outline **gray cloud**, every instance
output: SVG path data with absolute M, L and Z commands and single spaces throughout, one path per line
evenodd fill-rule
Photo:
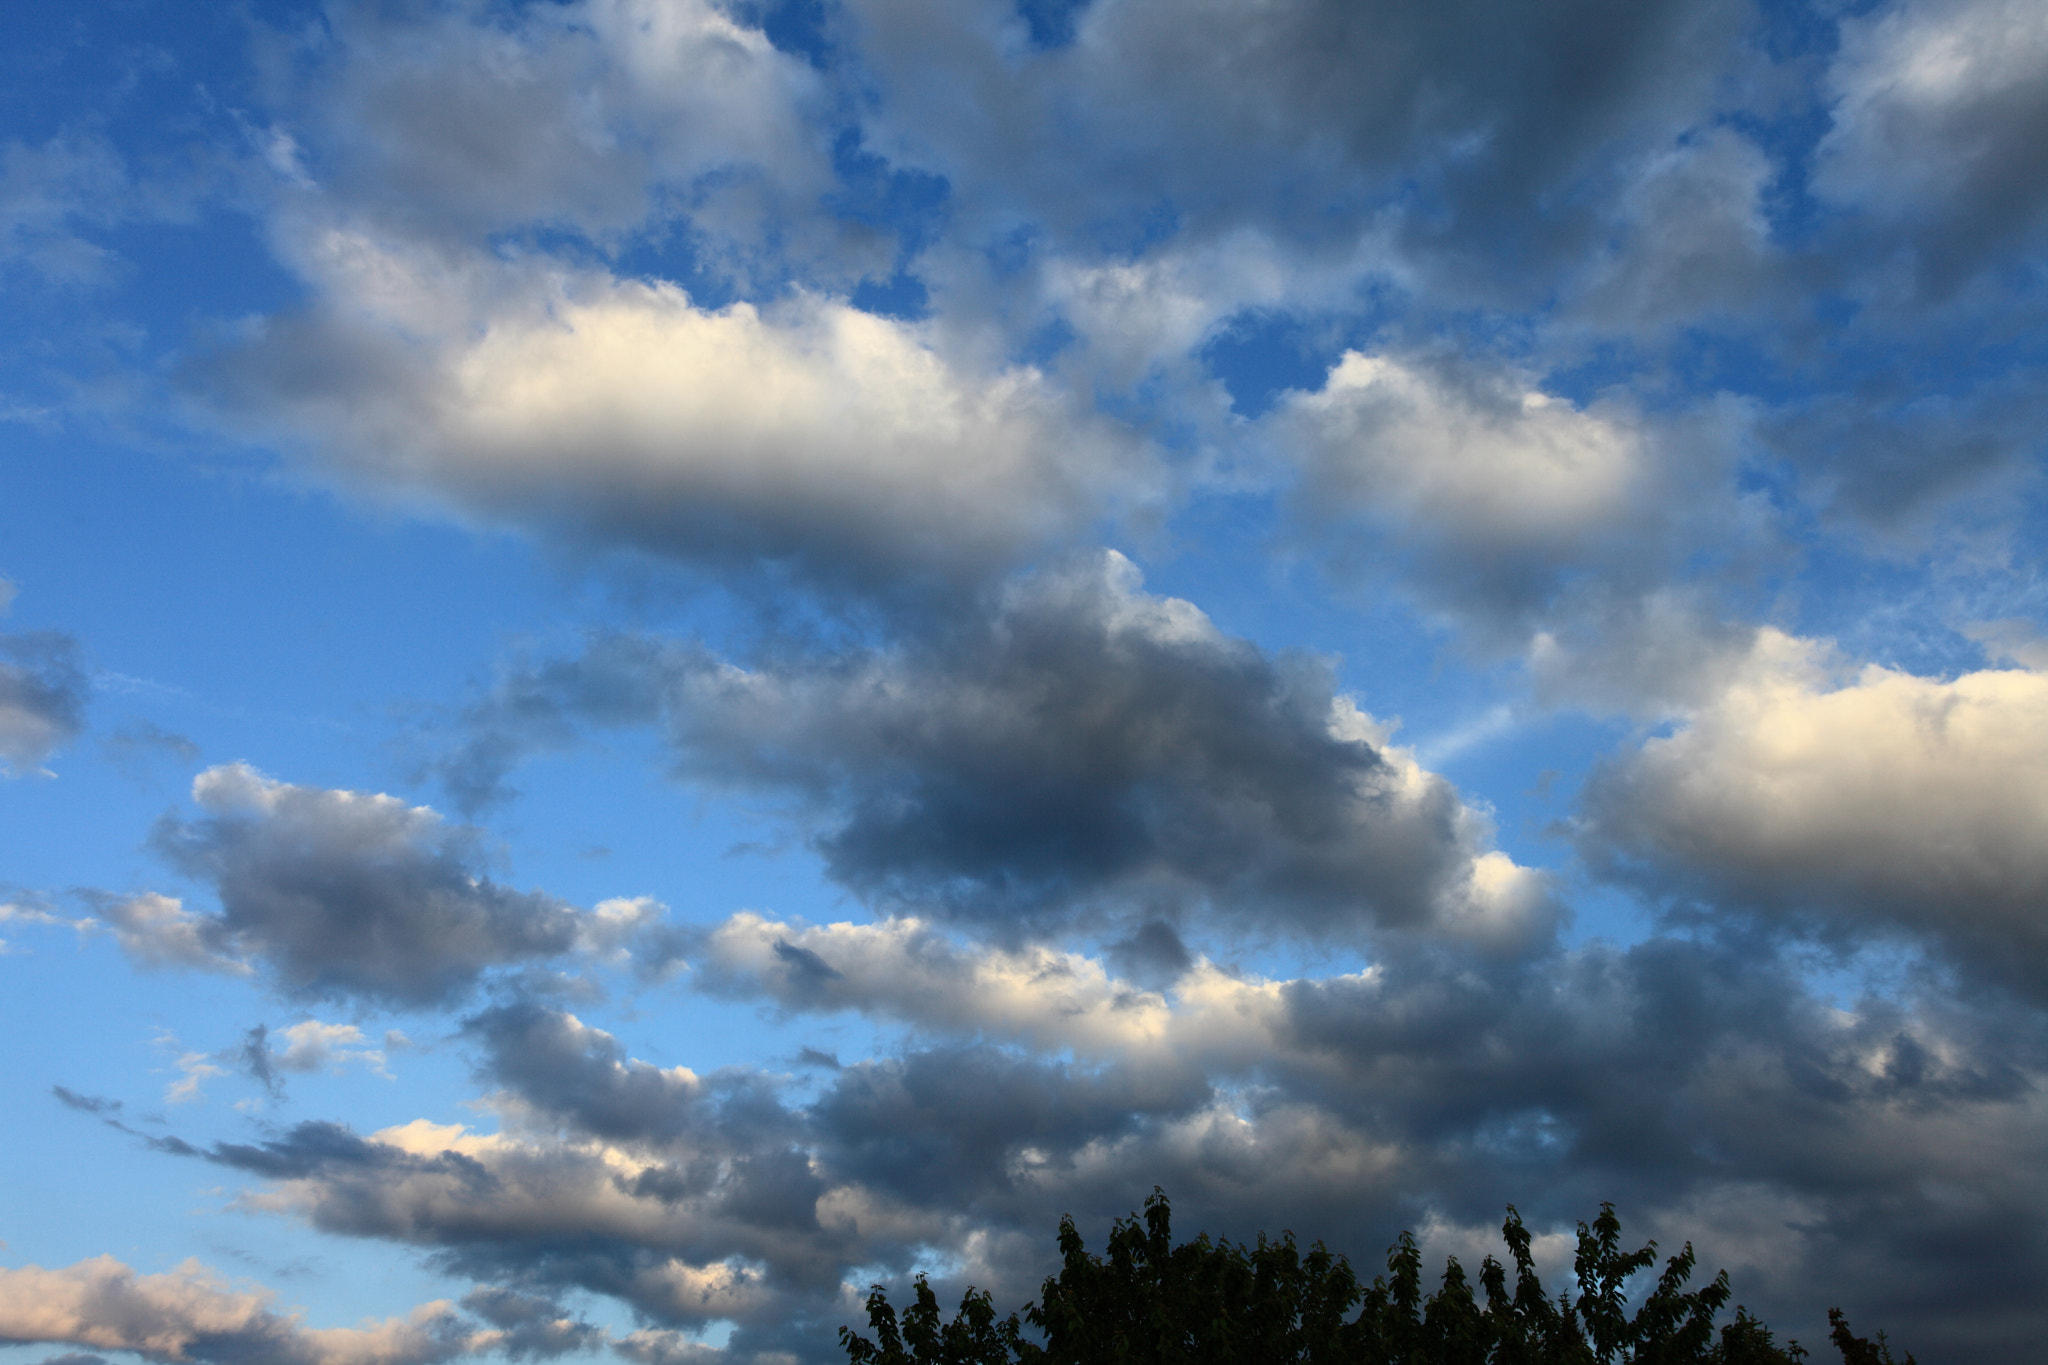
M 36 769 L 57 748 L 82 731 L 84 706 L 92 690 L 79 661 L 77 645 L 67 636 L 48 631 L 0 636 L 0 774 Z
M 237 951 L 219 920 L 187 909 L 181 899 L 150 892 L 125 896 L 89 891 L 83 894 L 97 912 L 96 919 L 111 929 L 124 952 L 137 964 L 150 969 L 176 968 L 246 976 L 253 969 Z
M 1711 106 L 1718 63 L 1739 63 L 1744 8 L 1729 3 L 1620 5 L 1601 0 L 1534 10 L 1485 4 L 1341 4 L 1309 0 L 1263 6 L 1096 3 L 1078 14 L 1074 43 L 1055 52 L 1018 53 L 1018 26 L 1009 7 L 878 0 L 849 7 L 852 38 L 895 97 L 878 118 L 878 144 L 893 154 L 944 170 L 969 206 L 988 198 L 1066 230 L 1132 231 L 1163 201 L 1196 225 L 1252 215 L 1296 233 L 1356 232 L 1361 216 L 1393 206 L 1416 210 L 1403 226 L 1416 245 L 1476 266 L 1480 243 L 1522 268 L 1571 242 L 1586 226 L 1556 208 L 1546 224 L 1544 196 L 1595 174 L 1619 152 L 1660 145 Z M 1510 224 L 1522 238 L 1513 249 L 1493 238 Z
M 1953 525 L 1961 512 L 2001 520 L 2011 517 L 2015 492 L 2033 480 L 2048 406 L 2042 399 L 2043 370 L 2037 365 L 2016 365 L 1997 374 L 1930 384 L 1926 376 L 1897 371 L 1866 374 L 1860 392 L 1828 395 L 1780 407 L 1759 424 L 1759 435 L 1805 478 L 1808 502 L 1840 525 L 1870 533 L 1895 546 L 1925 545 L 1931 533 Z
M 851 1311 L 845 1276 L 944 1256 L 952 1283 L 973 1281 L 1021 1303 L 1048 1267 L 1051 1225 L 1064 1210 L 1096 1230 L 1159 1182 L 1173 1194 L 1183 1227 L 1234 1236 L 1285 1227 L 1349 1250 L 1365 1265 L 1402 1225 L 1461 1253 L 1512 1200 L 1539 1230 L 1565 1227 L 1608 1198 L 1651 1236 L 1694 1239 L 1707 1266 L 1728 1266 L 1740 1297 L 1783 1331 L 1815 1340 L 1819 1310 L 1835 1302 L 1927 1355 L 1990 1364 L 2043 1325 L 2029 1295 L 2007 1292 L 2048 1266 L 2041 1233 L 2042 1088 L 2048 1041 L 2038 1012 L 1919 990 L 1830 1004 L 1805 991 L 1797 962 L 1762 941 L 1660 939 L 1622 950 L 1598 945 L 1507 960 L 1420 948 L 1352 976 L 1279 982 L 1214 977 L 1181 987 L 1165 1030 L 1177 1060 L 1144 1051 L 1140 1018 L 1118 1055 L 1054 1059 L 1057 1041 L 928 1045 L 846 1066 L 801 1107 L 765 1076 L 698 1079 L 631 1060 L 612 1037 L 553 1011 L 491 1011 L 470 1025 L 506 1129 L 490 1136 L 421 1121 L 366 1137 L 311 1123 L 263 1145 L 217 1145 L 210 1157 L 273 1182 L 265 1207 L 296 1209 L 324 1230 L 429 1248 L 450 1267 L 539 1289 L 573 1287 L 619 1297 L 669 1328 L 732 1319 L 737 1357 L 772 1347 L 828 1361 L 830 1333 Z M 1953 1250 L 1930 1267 L 1923 1235 Z
M 1814 187 L 1838 203 L 1899 228 L 1927 285 L 1944 292 L 2015 247 L 2037 246 L 2048 209 L 2048 177 L 2035 150 L 2048 129 L 2048 26 L 2037 7 L 2015 0 L 1899 0 L 1843 21 L 1840 50 L 1828 74 L 1834 124 L 1817 149 Z
M 479 745 L 454 761 L 459 786 L 479 787 L 524 733 L 548 743 L 586 709 L 602 720 L 661 718 L 682 777 L 786 800 L 809 828 L 833 878 L 880 905 L 1015 928 L 1066 922 L 1087 911 L 1156 917 L 1159 902 L 1272 931 L 1339 932 L 1364 927 L 1418 928 L 1508 943 L 1547 928 L 1556 914 L 1543 877 L 1491 851 L 1488 819 L 1387 739 L 1385 729 L 1335 693 L 1328 666 L 1313 658 L 1268 655 L 1219 631 L 1189 603 L 1146 595 L 1131 564 L 1115 554 L 1016 582 L 987 616 L 950 624 L 891 649 L 772 657 L 746 671 L 696 648 L 614 637 L 578 661 L 515 673 L 474 713 Z
M 810 124 L 822 95 L 819 78 L 802 60 L 777 51 L 763 33 L 704 0 L 662 5 L 630 0 L 626 3 L 576 3 L 510 16 L 472 2 L 425 11 L 347 2 L 326 10 L 331 39 L 271 88 L 285 121 L 270 131 L 269 158 L 285 177 L 321 181 L 411 229 L 483 232 L 541 224 L 573 226 L 596 235 L 614 234 L 691 209 L 701 211 L 720 190 L 792 196 L 819 192 L 826 180 L 827 135 Z M 739 187 L 704 182 L 721 174 Z
M 499 1329 L 492 1343 L 494 1349 L 512 1359 L 549 1359 L 603 1345 L 607 1334 L 591 1323 L 570 1317 L 560 1306 L 549 1299 L 489 1285 L 464 1296 L 461 1306 Z
M 194 821 L 166 818 L 153 836 L 156 847 L 182 870 L 211 882 L 222 906 L 219 916 L 178 915 L 176 943 L 164 947 L 161 933 L 140 946 L 144 954 L 186 961 L 191 953 L 250 955 L 264 962 L 286 993 L 310 998 L 347 996 L 407 1007 L 444 1003 L 465 993 L 491 968 L 533 962 L 568 953 L 577 946 L 582 919 L 573 907 L 538 892 L 510 892 L 481 874 L 474 832 L 445 825 L 434 812 L 385 796 L 303 787 L 273 781 L 243 765 L 227 765 L 205 771 L 194 783 L 194 797 L 205 813 Z
M 593 1136 L 622 1142 L 662 1142 L 676 1139 L 702 1126 L 715 1113 L 716 1097 L 711 1086 L 686 1069 L 662 1070 L 642 1062 L 629 1062 L 615 1038 L 570 1016 L 528 1002 L 493 1008 L 465 1022 L 465 1033 L 483 1047 L 485 1079 L 510 1088 L 524 1104 Z

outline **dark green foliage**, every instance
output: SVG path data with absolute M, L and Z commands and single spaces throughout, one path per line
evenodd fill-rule
M 1849 1327 L 1845 1316 L 1839 1308 L 1830 1308 L 1828 1315 L 1831 1327 L 1831 1340 L 1842 1354 L 1845 1365 L 1917 1365 L 1911 1353 L 1907 1353 L 1904 1362 L 1897 1362 L 1890 1352 L 1884 1333 L 1880 1331 L 1875 1342 L 1854 1336 Z
M 1156 1189 L 1140 1216 L 1116 1221 L 1102 1256 L 1087 1252 L 1071 1217 L 1060 1224 L 1061 1270 L 1044 1282 L 1039 1300 L 999 1321 L 987 1294 L 970 1289 L 951 1323 L 945 1323 L 930 1285 L 920 1276 L 900 1322 L 879 1285 L 866 1300 L 872 1339 L 842 1327 L 839 1338 L 852 1365 L 1385 1365 L 1793 1365 L 1807 1356 L 1795 1341 L 1779 1348 L 1770 1331 L 1740 1307 L 1716 1335 L 1714 1321 L 1731 1297 L 1725 1272 L 1700 1290 L 1685 1290 L 1696 1262 L 1690 1245 L 1667 1261 L 1650 1291 L 1630 1314 L 1626 1283 L 1656 1264 L 1655 1243 L 1625 1252 L 1611 1204 L 1579 1232 L 1575 1268 L 1578 1293 L 1548 1298 L 1534 1270 L 1530 1234 L 1511 1205 L 1502 1229 L 1514 1272 L 1489 1255 L 1478 1273 L 1478 1294 L 1455 1257 L 1448 1260 L 1439 1286 L 1425 1295 L 1420 1251 L 1406 1231 L 1388 1252 L 1387 1274 L 1363 1285 L 1345 1260 L 1318 1243 L 1303 1253 L 1290 1232 L 1246 1246 L 1201 1235 L 1176 1247 L 1171 1240 L 1169 1201 Z M 1881 1333 L 1875 1345 L 1851 1335 L 1839 1312 L 1831 1310 L 1832 1336 L 1847 1365 L 1896 1365 Z

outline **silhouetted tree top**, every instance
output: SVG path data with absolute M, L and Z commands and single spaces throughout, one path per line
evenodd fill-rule
M 1656 1243 L 1624 1252 L 1613 1206 L 1604 1203 L 1593 1224 L 1578 1224 L 1577 1292 L 1548 1297 L 1534 1269 L 1530 1234 L 1511 1205 L 1501 1229 L 1514 1273 L 1489 1254 L 1480 1265 L 1477 1293 L 1455 1256 L 1447 1259 L 1441 1283 L 1425 1296 L 1420 1252 L 1408 1231 L 1388 1250 L 1387 1273 L 1364 1285 L 1346 1260 L 1317 1243 L 1303 1253 L 1291 1233 L 1247 1245 L 1201 1235 L 1176 1247 L 1171 1239 L 1169 1199 L 1156 1188 L 1140 1215 L 1116 1221 L 1102 1256 L 1088 1253 L 1070 1216 L 1060 1223 L 1061 1270 L 1045 1280 L 1038 1300 L 999 1320 L 988 1293 L 970 1288 L 949 1323 L 923 1275 L 900 1319 L 881 1286 L 874 1285 L 866 1302 L 871 1338 L 843 1326 L 839 1337 L 851 1365 L 1431 1365 L 1790 1365 L 1808 1356 L 1795 1340 L 1780 1348 L 1769 1329 L 1741 1308 L 1716 1333 L 1713 1322 L 1732 1296 L 1725 1271 L 1697 1290 L 1685 1289 L 1696 1263 L 1691 1244 L 1669 1259 L 1632 1315 L 1624 1286 L 1656 1263 Z M 1875 1344 L 1853 1335 L 1839 1310 L 1830 1310 L 1831 1337 L 1847 1365 L 1916 1365 L 1910 1354 L 1895 1362 L 1881 1332 Z

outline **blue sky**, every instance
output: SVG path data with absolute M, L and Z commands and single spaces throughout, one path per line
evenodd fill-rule
M 0 1362 L 831 1361 L 870 1281 L 1033 1296 L 1063 1213 L 1094 1239 L 1161 1185 L 1186 1229 L 1324 1238 L 1369 1269 L 1400 1229 L 1474 1265 L 1512 1202 L 1558 1269 L 1574 1223 L 1612 1199 L 1632 1235 L 1695 1247 L 1779 1333 L 1816 1341 L 1832 1304 L 1933 1361 L 2007 1361 L 2041 1345 L 2048 1258 L 2048 622 L 2041 467 L 2048 402 L 2048 10 L 2015 0 L 1264 3 L 608 0 L 187 6 L 111 0 L 13 15 L 0 66 L 0 1005 L 6 1010 Z

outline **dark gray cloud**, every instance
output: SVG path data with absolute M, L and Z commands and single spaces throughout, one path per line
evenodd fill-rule
M 1192 966 L 1193 960 L 1184 942 L 1170 925 L 1154 920 L 1143 923 L 1128 937 L 1106 945 L 1104 952 L 1105 964 L 1117 975 L 1157 989 L 1179 978 Z
M 259 1023 L 249 1030 L 242 1045 L 231 1052 L 230 1059 L 237 1063 L 274 1098 L 283 1094 L 283 1078 L 278 1072 L 268 1040 L 269 1032 L 267 1026 Z
M 685 1069 L 665 1071 L 644 1062 L 629 1061 L 617 1039 L 570 1016 L 529 1002 L 496 1007 L 466 1021 L 464 1033 L 481 1047 L 483 1079 L 511 1089 L 522 1102 L 582 1132 L 613 1141 L 661 1142 L 674 1140 L 705 1124 L 717 1101 L 710 1085 Z
M 1705 1266 L 1729 1268 L 1739 1297 L 1781 1329 L 1813 1341 L 1830 1303 L 1928 1356 L 1992 1365 L 2048 1325 L 2022 1287 L 2048 1270 L 2040 1222 L 2048 1020 L 1996 997 L 1960 1003 L 1931 977 L 1901 979 L 1894 991 L 1833 1003 L 1807 991 L 1800 961 L 1762 940 L 1665 938 L 1621 949 L 1596 945 L 1506 959 L 1419 945 L 1354 976 L 1272 983 L 1215 975 L 1183 982 L 1165 1031 L 1134 1018 L 1126 1043 L 1070 1060 L 994 1042 L 926 1045 L 844 1066 L 808 1104 L 756 1072 L 702 1078 L 632 1060 L 613 1037 L 554 1011 L 493 1009 L 469 1026 L 506 1129 L 491 1136 L 421 1122 L 362 1138 L 335 1125 L 305 1124 L 265 1143 L 215 1145 L 208 1158 L 273 1182 L 275 1199 L 330 1232 L 395 1240 L 432 1251 L 446 1266 L 537 1294 L 575 1288 L 617 1297 L 669 1328 L 734 1320 L 736 1358 L 773 1347 L 823 1362 L 848 1307 L 844 1277 L 944 1258 L 952 1285 L 971 1280 L 1021 1303 L 1048 1267 L 1056 1217 L 1073 1212 L 1093 1239 L 1157 1182 L 1173 1195 L 1183 1230 L 1235 1236 L 1284 1227 L 1350 1251 L 1367 1268 L 1399 1227 L 1416 1227 L 1434 1254 L 1483 1250 L 1509 1201 L 1539 1229 L 1561 1228 L 1613 1199 L 1634 1232 L 1697 1245 Z
M 1897 0 L 1844 20 L 1837 54 L 1828 74 L 1834 124 L 1818 148 L 1814 178 L 1816 190 L 1844 207 L 1884 224 L 1892 241 L 1907 248 L 1922 285 L 1945 294 L 1973 273 L 2019 250 L 2038 248 L 2048 216 L 2048 175 L 2036 150 L 2048 129 L 2048 26 L 2035 6 L 2003 0 Z
M 193 794 L 205 813 L 194 821 L 168 817 L 156 828 L 154 846 L 182 870 L 211 882 L 221 904 L 218 917 L 178 913 L 175 926 L 207 953 L 250 955 L 264 962 L 281 990 L 301 997 L 352 997 L 403 1007 L 444 1003 L 467 992 L 491 968 L 530 963 L 568 953 L 577 945 L 582 919 L 571 906 L 540 893 L 508 891 L 483 875 L 475 832 L 446 825 L 433 811 L 385 796 L 303 787 L 272 781 L 242 764 L 210 769 L 195 781 Z
M 75 642 L 68 636 L 52 632 L 34 632 L 0 636 L 0 774 L 34 770 L 59 747 L 84 729 L 84 708 L 91 691 Z
M 1584 239 L 1575 190 L 1629 152 L 1662 145 L 1711 107 L 1717 79 L 1740 67 L 1747 8 L 1738 4 L 1623 4 L 1600 0 L 1536 8 L 1299 0 L 1258 6 L 1097 3 L 1078 14 L 1074 43 L 1056 51 L 1019 55 L 1012 6 L 877 0 L 848 6 L 851 38 L 893 95 L 876 120 L 878 146 L 949 174 L 967 206 L 987 201 L 1073 233 L 1130 232 L 1165 204 L 1183 221 L 1212 228 L 1249 217 L 1268 230 L 1296 234 L 1356 234 L 1362 216 L 1393 207 L 1414 245 L 1472 266 L 1527 270 Z
M 598 1347 L 606 1342 L 606 1333 L 592 1323 L 571 1317 L 553 1300 L 500 1287 L 484 1286 L 462 1297 L 461 1306 L 498 1329 L 491 1348 L 512 1359 L 548 1359 Z
M 1332 933 L 1370 927 L 1418 928 L 1510 942 L 1548 927 L 1554 914 L 1544 879 L 1490 850 L 1490 823 L 1336 692 L 1327 663 L 1303 656 L 1272 656 L 1220 632 L 1190 603 L 1146 595 L 1130 562 L 1115 554 L 1017 582 L 987 614 L 941 625 L 892 648 L 771 656 L 747 671 L 697 648 L 615 636 L 578 660 L 515 673 L 474 714 L 475 748 L 450 760 L 459 788 L 487 787 L 517 738 L 532 733 L 544 744 L 586 713 L 599 720 L 659 719 L 683 777 L 782 801 L 812 834 L 833 878 L 878 905 L 1020 930 L 1098 913 L 1156 918 L 1163 904 L 1223 919 L 1252 916 L 1262 931 Z

